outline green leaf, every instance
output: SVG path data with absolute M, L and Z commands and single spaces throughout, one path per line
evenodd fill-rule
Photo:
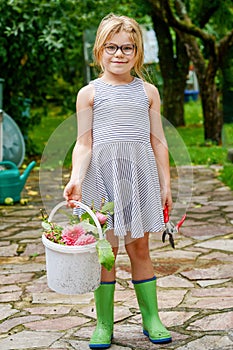
M 110 272 L 114 265 L 115 259 L 110 243 L 105 239 L 102 239 L 98 241 L 96 247 L 98 254 L 99 261 L 101 265 L 105 267 Z
M 110 212 L 108 213 L 113 214 L 114 210 L 114 202 L 106 202 L 108 203 L 104 204 L 101 210 L 101 214 L 102 213 Z
M 88 221 L 92 224 L 94 224 L 94 220 L 93 219 L 88 212 L 84 212 L 81 216 L 81 221 L 88 220 L 90 220 Z
M 47 222 L 43 221 L 41 224 L 43 228 L 43 229 L 47 231 L 51 229 L 51 225 Z
M 98 231 L 97 227 L 91 224 L 90 224 L 88 220 L 85 220 L 80 223 L 83 228 L 86 232 L 91 232 L 96 236 L 98 235 Z

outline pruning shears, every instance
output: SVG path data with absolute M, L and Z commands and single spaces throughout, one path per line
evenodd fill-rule
M 166 204 L 164 211 L 163 210 L 164 217 L 165 229 L 162 235 L 162 240 L 164 244 L 166 236 L 167 234 L 169 237 L 169 241 L 172 248 L 175 248 L 174 240 L 173 235 L 179 232 L 179 229 L 183 223 L 186 218 L 186 214 L 184 214 L 180 221 L 175 225 L 174 223 L 169 220 L 169 216 L 168 207 Z

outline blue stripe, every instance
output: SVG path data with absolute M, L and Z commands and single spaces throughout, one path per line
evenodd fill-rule
M 153 277 L 149 279 L 143 280 L 132 280 L 132 283 L 135 284 L 139 284 L 149 282 L 156 280 L 156 276 Z

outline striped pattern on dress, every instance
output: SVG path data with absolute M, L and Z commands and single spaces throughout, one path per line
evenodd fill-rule
M 82 192 L 83 202 L 90 206 L 93 200 L 96 207 L 100 205 L 102 197 L 107 201 L 114 201 L 114 217 L 109 217 L 108 222 L 109 229 L 114 228 L 114 236 L 126 236 L 129 231 L 133 239 L 143 237 L 145 232 L 158 232 L 164 229 L 163 213 L 161 205 L 160 188 L 156 162 L 150 141 L 149 102 L 141 79 L 136 78 L 129 84 L 113 86 L 104 82 L 100 77 L 91 82 L 95 88 L 95 94 L 93 112 L 93 147 L 92 158 L 83 183 Z

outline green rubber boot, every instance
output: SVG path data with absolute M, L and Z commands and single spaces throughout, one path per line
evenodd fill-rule
M 114 301 L 115 281 L 113 282 L 102 282 L 100 286 L 94 291 L 96 309 L 97 319 L 97 323 L 95 331 L 94 331 L 89 344 L 90 349 L 106 349 L 110 347 L 113 336 L 114 310 L 113 312 Z
M 156 276 L 151 279 L 139 281 L 132 281 L 134 285 L 135 290 L 139 306 L 142 315 L 143 327 L 143 332 L 149 339 L 153 343 L 168 343 L 172 340 L 170 332 L 164 327 L 159 317 L 158 310 L 157 298 L 156 287 Z

